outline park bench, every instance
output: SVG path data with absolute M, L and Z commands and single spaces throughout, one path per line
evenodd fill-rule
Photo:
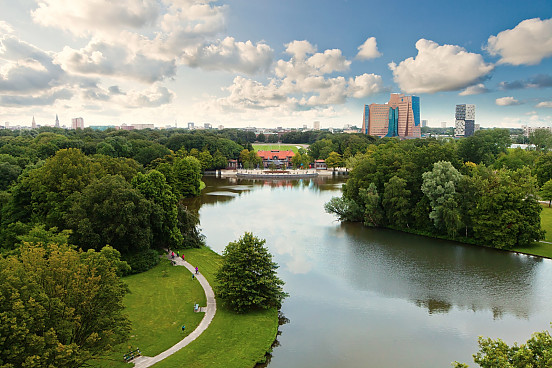
M 199 304 L 196 303 L 194 306 L 194 312 L 198 312 L 199 310 Z
M 137 348 L 136 350 L 132 351 L 130 351 L 123 356 L 124 361 L 128 363 L 130 361 L 136 357 L 141 356 L 141 354 L 140 349 Z

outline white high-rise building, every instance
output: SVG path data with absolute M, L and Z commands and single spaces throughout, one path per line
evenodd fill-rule
M 465 137 L 473 135 L 475 130 L 475 105 L 471 104 L 463 104 L 459 105 L 456 105 L 455 118 L 455 136 L 460 137 Z
M 80 129 L 84 129 L 84 121 L 82 117 L 77 117 L 79 118 L 72 118 L 72 128 L 73 130 Z
M 320 130 L 320 121 L 314 121 L 313 126 L 313 130 Z

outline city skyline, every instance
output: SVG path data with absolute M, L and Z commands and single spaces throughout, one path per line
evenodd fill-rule
M 159 127 L 177 124 L 183 128 L 189 122 L 229 127 L 312 127 L 317 120 L 322 127 L 338 127 L 349 124 L 361 127 L 364 104 L 386 102 L 390 92 L 420 96 L 421 118 L 434 128 L 444 122 L 454 126 L 456 104 L 473 104 L 477 106 L 477 121 L 482 128 L 495 127 L 548 126 L 552 121 L 552 2 L 543 0 L 532 1 L 440 2 L 432 0 L 415 2 L 399 1 L 384 4 L 378 1 L 282 1 L 138 0 L 107 1 L 27 0 L 16 2 L 0 1 L 0 124 L 30 125 L 33 115 L 39 124 L 53 123 L 57 113 L 61 124 L 68 125 L 72 118 L 82 116 L 88 124 L 152 123 Z

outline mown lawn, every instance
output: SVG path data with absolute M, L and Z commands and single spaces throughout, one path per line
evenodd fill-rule
M 261 361 L 275 339 L 278 327 L 278 314 L 275 309 L 240 315 L 228 310 L 217 299 L 217 312 L 212 322 L 207 330 L 193 342 L 173 355 L 155 365 L 154 368 L 172 368 L 189 367 L 200 368 L 204 367 L 215 368 L 252 368 L 257 362 Z M 211 285 L 215 286 L 214 276 L 222 260 L 220 256 L 209 249 L 205 248 L 198 250 L 189 250 L 185 252 L 186 260 L 199 267 L 200 272 L 206 277 Z
M 192 281 L 191 274 L 186 268 L 172 266 L 168 260 L 164 259 L 154 268 L 146 272 L 124 278 L 131 292 L 125 297 L 126 313 L 132 323 L 131 338 L 125 343 L 114 348 L 105 359 L 93 365 L 101 367 L 132 367 L 122 361 L 122 356 L 130 347 L 134 348 L 138 347 L 145 356 L 154 356 L 174 345 L 194 330 L 203 318 L 203 313 L 194 313 L 193 308 L 194 303 L 205 305 L 206 301 L 203 289 L 197 280 Z M 180 330 L 182 325 L 186 326 L 185 331 Z
M 153 356 L 170 347 L 193 331 L 203 317 L 203 313 L 193 313 L 193 306 L 195 302 L 205 305 L 205 295 L 197 280 L 192 281 L 190 273 L 183 267 L 174 267 L 167 261 L 144 273 L 124 278 L 132 292 L 125 299 L 127 312 L 133 325 L 132 336 L 128 343 L 117 347 L 103 361 L 93 363 L 95 367 L 116 368 L 127 368 L 133 365 L 122 362 L 122 357 L 129 347 L 139 347 L 144 355 Z M 250 368 L 263 359 L 275 338 L 278 327 L 278 314 L 276 310 L 262 311 L 241 315 L 225 309 L 217 299 L 217 313 L 206 331 L 190 344 L 173 355 L 158 363 L 153 367 L 192 367 L 196 368 L 207 367 Z M 184 250 L 186 261 L 199 267 L 199 271 L 207 278 L 211 286 L 215 286 L 214 276 L 223 258 L 208 248 Z M 186 333 L 181 332 L 182 323 L 186 325 Z
M 298 152 L 298 150 L 297 145 L 291 144 L 252 144 L 253 147 L 255 151 L 264 150 L 262 151 L 279 150 L 285 151 L 286 150 L 290 150 L 296 153 Z

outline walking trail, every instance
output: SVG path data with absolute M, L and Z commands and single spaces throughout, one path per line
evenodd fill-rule
M 140 356 L 131 361 L 135 364 L 135 368 L 144 368 L 149 367 L 173 354 L 195 340 L 199 335 L 205 331 L 215 316 L 216 310 L 216 302 L 213 290 L 212 289 L 208 282 L 202 274 L 197 274 L 196 277 L 199 281 L 205 292 L 208 306 L 200 308 L 200 312 L 205 312 L 204 318 L 201 321 L 197 328 L 182 340 L 170 348 L 153 357 Z M 175 257 L 176 265 L 185 266 L 190 272 L 195 273 L 195 267 L 183 260 L 179 257 Z M 190 305 L 190 309 L 194 306 Z

